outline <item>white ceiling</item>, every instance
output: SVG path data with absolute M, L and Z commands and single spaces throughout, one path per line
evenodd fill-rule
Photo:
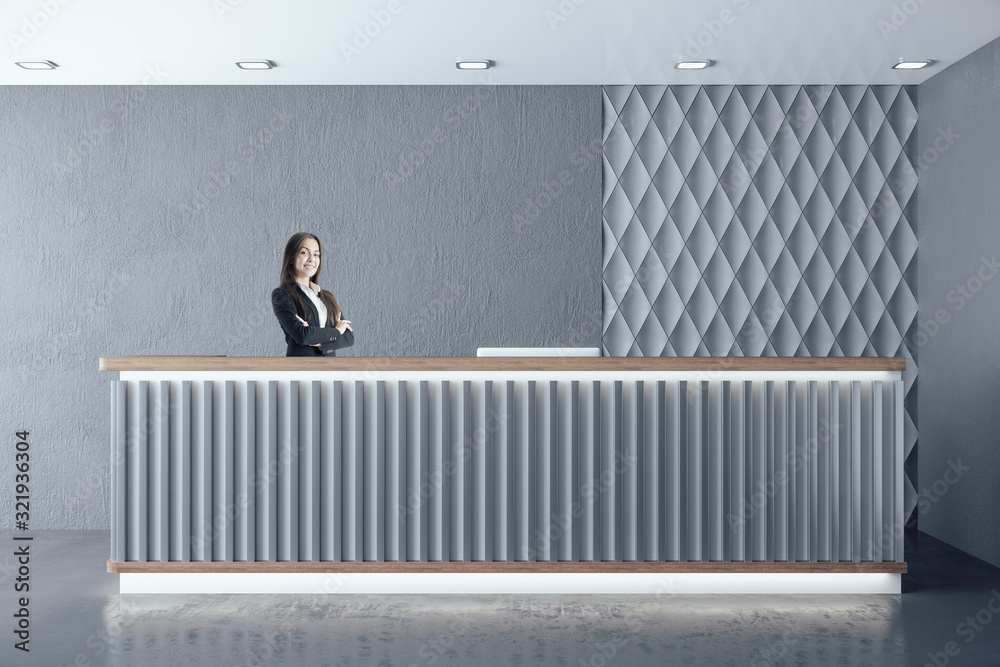
M 1000 35 L 1000 0 L 501 0 L 159 0 L 3 0 L 0 9 L 7 56 L 0 68 L 0 85 L 71 84 L 635 84 L 760 84 L 856 84 L 919 83 Z M 677 56 L 710 58 L 717 64 L 705 72 L 681 72 L 672 68 Z M 895 72 L 889 66 L 900 58 L 937 60 L 935 66 L 919 72 Z M 457 71 L 455 59 L 492 59 L 497 65 L 486 73 Z M 270 59 L 279 66 L 273 71 L 241 71 L 232 64 L 238 59 Z M 30 72 L 13 65 L 16 60 L 48 59 L 60 65 L 56 71 Z

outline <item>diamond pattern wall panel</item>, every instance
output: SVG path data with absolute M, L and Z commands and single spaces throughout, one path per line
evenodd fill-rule
M 619 356 L 905 356 L 906 515 L 915 519 L 917 349 L 914 341 L 917 314 L 915 204 L 917 177 L 910 157 L 917 116 L 913 89 L 902 86 L 607 86 L 603 88 L 604 124 L 603 230 L 604 355 Z

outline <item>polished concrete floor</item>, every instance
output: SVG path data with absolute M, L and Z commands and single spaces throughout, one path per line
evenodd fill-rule
M 530 596 L 249 596 L 118 596 L 118 577 L 104 571 L 110 543 L 108 532 L 60 531 L 36 533 L 30 549 L 30 654 L 14 649 L 17 563 L 11 531 L 0 534 L 6 545 L 0 558 L 0 638 L 0 665 L 325 665 L 752 665 L 1000 665 L 1000 617 L 989 608 L 1000 610 L 1000 571 L 921 533 L 908 537 L 907 551 L 910 573 L 903 577 L 903 595 L 861 596 Z

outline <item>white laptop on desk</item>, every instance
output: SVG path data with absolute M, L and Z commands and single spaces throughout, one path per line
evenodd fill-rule
M 594 347 L 493 347 L 491 348 L 477 348 L 477 357 L 601 357 L 600 348 Z

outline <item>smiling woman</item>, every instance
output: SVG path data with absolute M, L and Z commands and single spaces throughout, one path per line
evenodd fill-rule
M 273 290 L 271 296 L 273 310 L 284 332 L 287 344 L 287 356 L 335 356 L 335 349 L 351 346 L 355 340 L 350 321 L 341 318 L 342 312 L 331 292 L 321 289 L 317 282 L 322 262 L 320 241 L 316 235 L 306 232 L 293 234 L 287 243 L 283 257 L 279 287 Z

